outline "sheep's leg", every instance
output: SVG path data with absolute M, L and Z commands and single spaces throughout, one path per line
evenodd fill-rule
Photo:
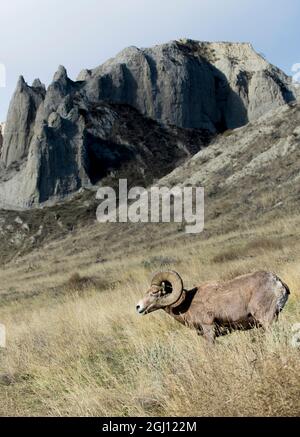
M 268 330 L 271 326 L 273 322 L 277 320 L 277 312 L 276 307 L 274 302 L 273 301 L 268 309 L 269 310 L 262 311 L 261 308 L 257 307 L 252 309 L 251 314 L 258 326 L 261 326 L 264 330 Z
M 253 316 L 256 322 L 257 327 L 262 327 L 264 331 L 268 331 L 270 328 L 273 322 L 277 320 L 277 316 L 275 312 L 273 311 L 269 311 L 263 314 L 257 314 L 257 313 Z
M 215 340 L 215 336 L 216 336 L 215 332 L 215 328 L 213 324 L 209 324 L 211 325 L 202 325 L 202 334 L 205 339 L 206 339 L 209 344 L 214 344 Z

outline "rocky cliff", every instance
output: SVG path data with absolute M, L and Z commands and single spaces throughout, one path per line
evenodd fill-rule
M 184 129 L 174 126 L 164 127 L 156 121 L 144 116 L 134 108 L 128 105 L 101 101 L 91 102 L 86 96 L 83 83 L 70 81 L 64 68 L 60 67 L 46 93 L 43 86 L 37 87 L 37 81 L 30 87 L 20 78 L 10 107 L 2 153 L 2 169 L 0 173 L 0 200 L 3 208 L 26 208 L 44 203 L 60 200 L 84 187 L 92 188 L 97 183 L 108 179 L 112 184 L 117 177 L 126 177 L 130 184 L 149 185 L 154 179 L 159 178 L 173 169 L 180 163 L 207 145 L 211 137 L 211 133 L 203 129 Z
M 98 68 L 81 72 L 77 81 L 70 80 L 64 67 L 59 68 L 47 90 L 38 79 L 30 86 L 20 77 L 9 109 L 1 154 L 0 171 L 0 204 L 5 207 L 24 208 L 59 199 L 77 191 L 82 187 L 91 187 L 103 179 L 123 176 L 129 178 L 130 182 L 148 184 L 170 171 L 183 160 L 203 147 L 215 133 L 238 127 L 256 119 L 266 112 L 295 99 L 290 79 L 286 75 L 257 54 L 249 44 L 214 43 L 180 40 L 148 49 L 128 48 Z
M 11 101 L 7 117 L 5 134 L 1 159 L 6 166 L 9 166 L 13 163 L 21 160 L 27 155 L 30 143 L 34 133 L 34 127 L 37 110 L 44 98 L 46 93 L 45 86 L 41 84 L 39 80 L 35 80 L 31 87 L 27 85 L 23 77 L 21 76 L 18 81 L 16 89 Z
M 115 57 L 94 70 L 85 70 L 79 74 L 78 80 L 86 81 L 86 92 L 91 100 L 108 99 L 119 102 L 126 102 L 138 109 L 143 113 L 164 123 L 193 128 L 205 127 L 215 132 L 238 127 L 257 118 L 267 111 L 295 98 L 291 89 L 291 80 L 281 71 L 269 63 L 247 43 L 215 43 L 194 41 L 184 39 L 146 49 L 131 47 L 124 50 Z

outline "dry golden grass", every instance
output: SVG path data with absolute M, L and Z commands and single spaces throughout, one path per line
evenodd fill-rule
M 261 226 L 252 226 L 239 231 L 216 235 L 205 240 L 200 238 L 179 241 L 170 246 L 139 250 L 128 255 L 124 244 L 122 257 L 117 250 L 114 256 L 107 253 L 108 260 L 97 262 L 90 242 L 96 236 L 90 229 L 84 236 L 87 245 L 85 249 L 66 255 L 68 249 L 74 246 L 72 239 L 52 245 L 17 262 L 8 265 L 1 271 L 2 291 L 11 284 L 11 291 L 0 295 L 0 320 L 7 328 L 7 348 L 0 351 L 0 415 L 70 415 L 74 416 L 108 415 L 155 415 L 212 416 L 235 415 L 291 416 L 300 414 L 300 350 L 291 346 L 293 324 L 300 321 L 300 242 L 297 236 L 298 216 Z M 146 289 L 152 273 L 161 267 L 174 268 L 181 273 L 187 287 L 192 287 L 203 280 L 230 278 L 238 274 L 259 269 L 275 270 L 290 287 L 292 294 L 277 324 L 267 334 L 260 330 L 240 332 L 218 339 L 216 347 L 210 347 L 192 331 L 178 324 L 162 311 L 139 318 L 134 311 L 135 303 Z

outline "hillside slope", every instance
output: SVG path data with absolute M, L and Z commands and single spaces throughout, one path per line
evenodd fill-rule
M 207 149 L 199 152 L 184 164 L 176 169 L 159 182 L 163 185 L 193 185 L 204 186 L 206 194 L 206 209 L 207 221 L 219 216 L 224 218 L 228 216 L 233 223 L 239 221 L 245 213 L 245 219 L 254 219 L 271 212 L 281 215 L 300 210 L 300 103 L 294 103 L 269 112 L 256 121 L 236 130 L 228 131 L 217 137 Z
M 129 223 L 101 224 L 95 222 L 97 204 L 94 191 L 84 190 L 69 199 L 51 206 L 27 211 L 0 211 L 0 230 L 2 237 L 2 242 L 0 258 L 2 262 L 35 250 L 56 239 L 59 246 L 75 238 L 77 246 L 92 246 L 97 243 L 105 254 L 105 258 L 130 250 L 134 252 L 178 239 L 190 240 L 203 239 L 212 234 L 226 232 L 254 222 L 266 223 L 275 219 L 292 216 L 300 212 L 300 194 L 299 190 L 300 166 L 300 104 L 284 106 L 239 129 L 228 131 L 216 137 L 210 146 L 202 150 L 172 172 L 158 181 L 157 184 L 169 186 L 191 184 L 205 187 L 205 230 L 202 234 L 190 236 L 185 234 L 180 224 L 133 224 Z

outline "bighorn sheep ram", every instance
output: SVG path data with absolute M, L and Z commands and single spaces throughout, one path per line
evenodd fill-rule
M 159 309 L 163 309 L 182 324 L 196 329 L 199 335 L 203 335 L 209 342 L 214 342 L 215 338 L 237 329 L 250 329 L 256 326 L 268 327 L 284 307 L 290 293 L 288 286 L 274 273 L 262 271 L 240 276 L 226 282 L 206 282 L 190 290 L 184 289 L 182 279 L 176 271 L 166 271 L 155 274 L 152 280 L 150 288 L 143 299 L 138 302 L 136 309 L 139 314 L 147 314 Z

